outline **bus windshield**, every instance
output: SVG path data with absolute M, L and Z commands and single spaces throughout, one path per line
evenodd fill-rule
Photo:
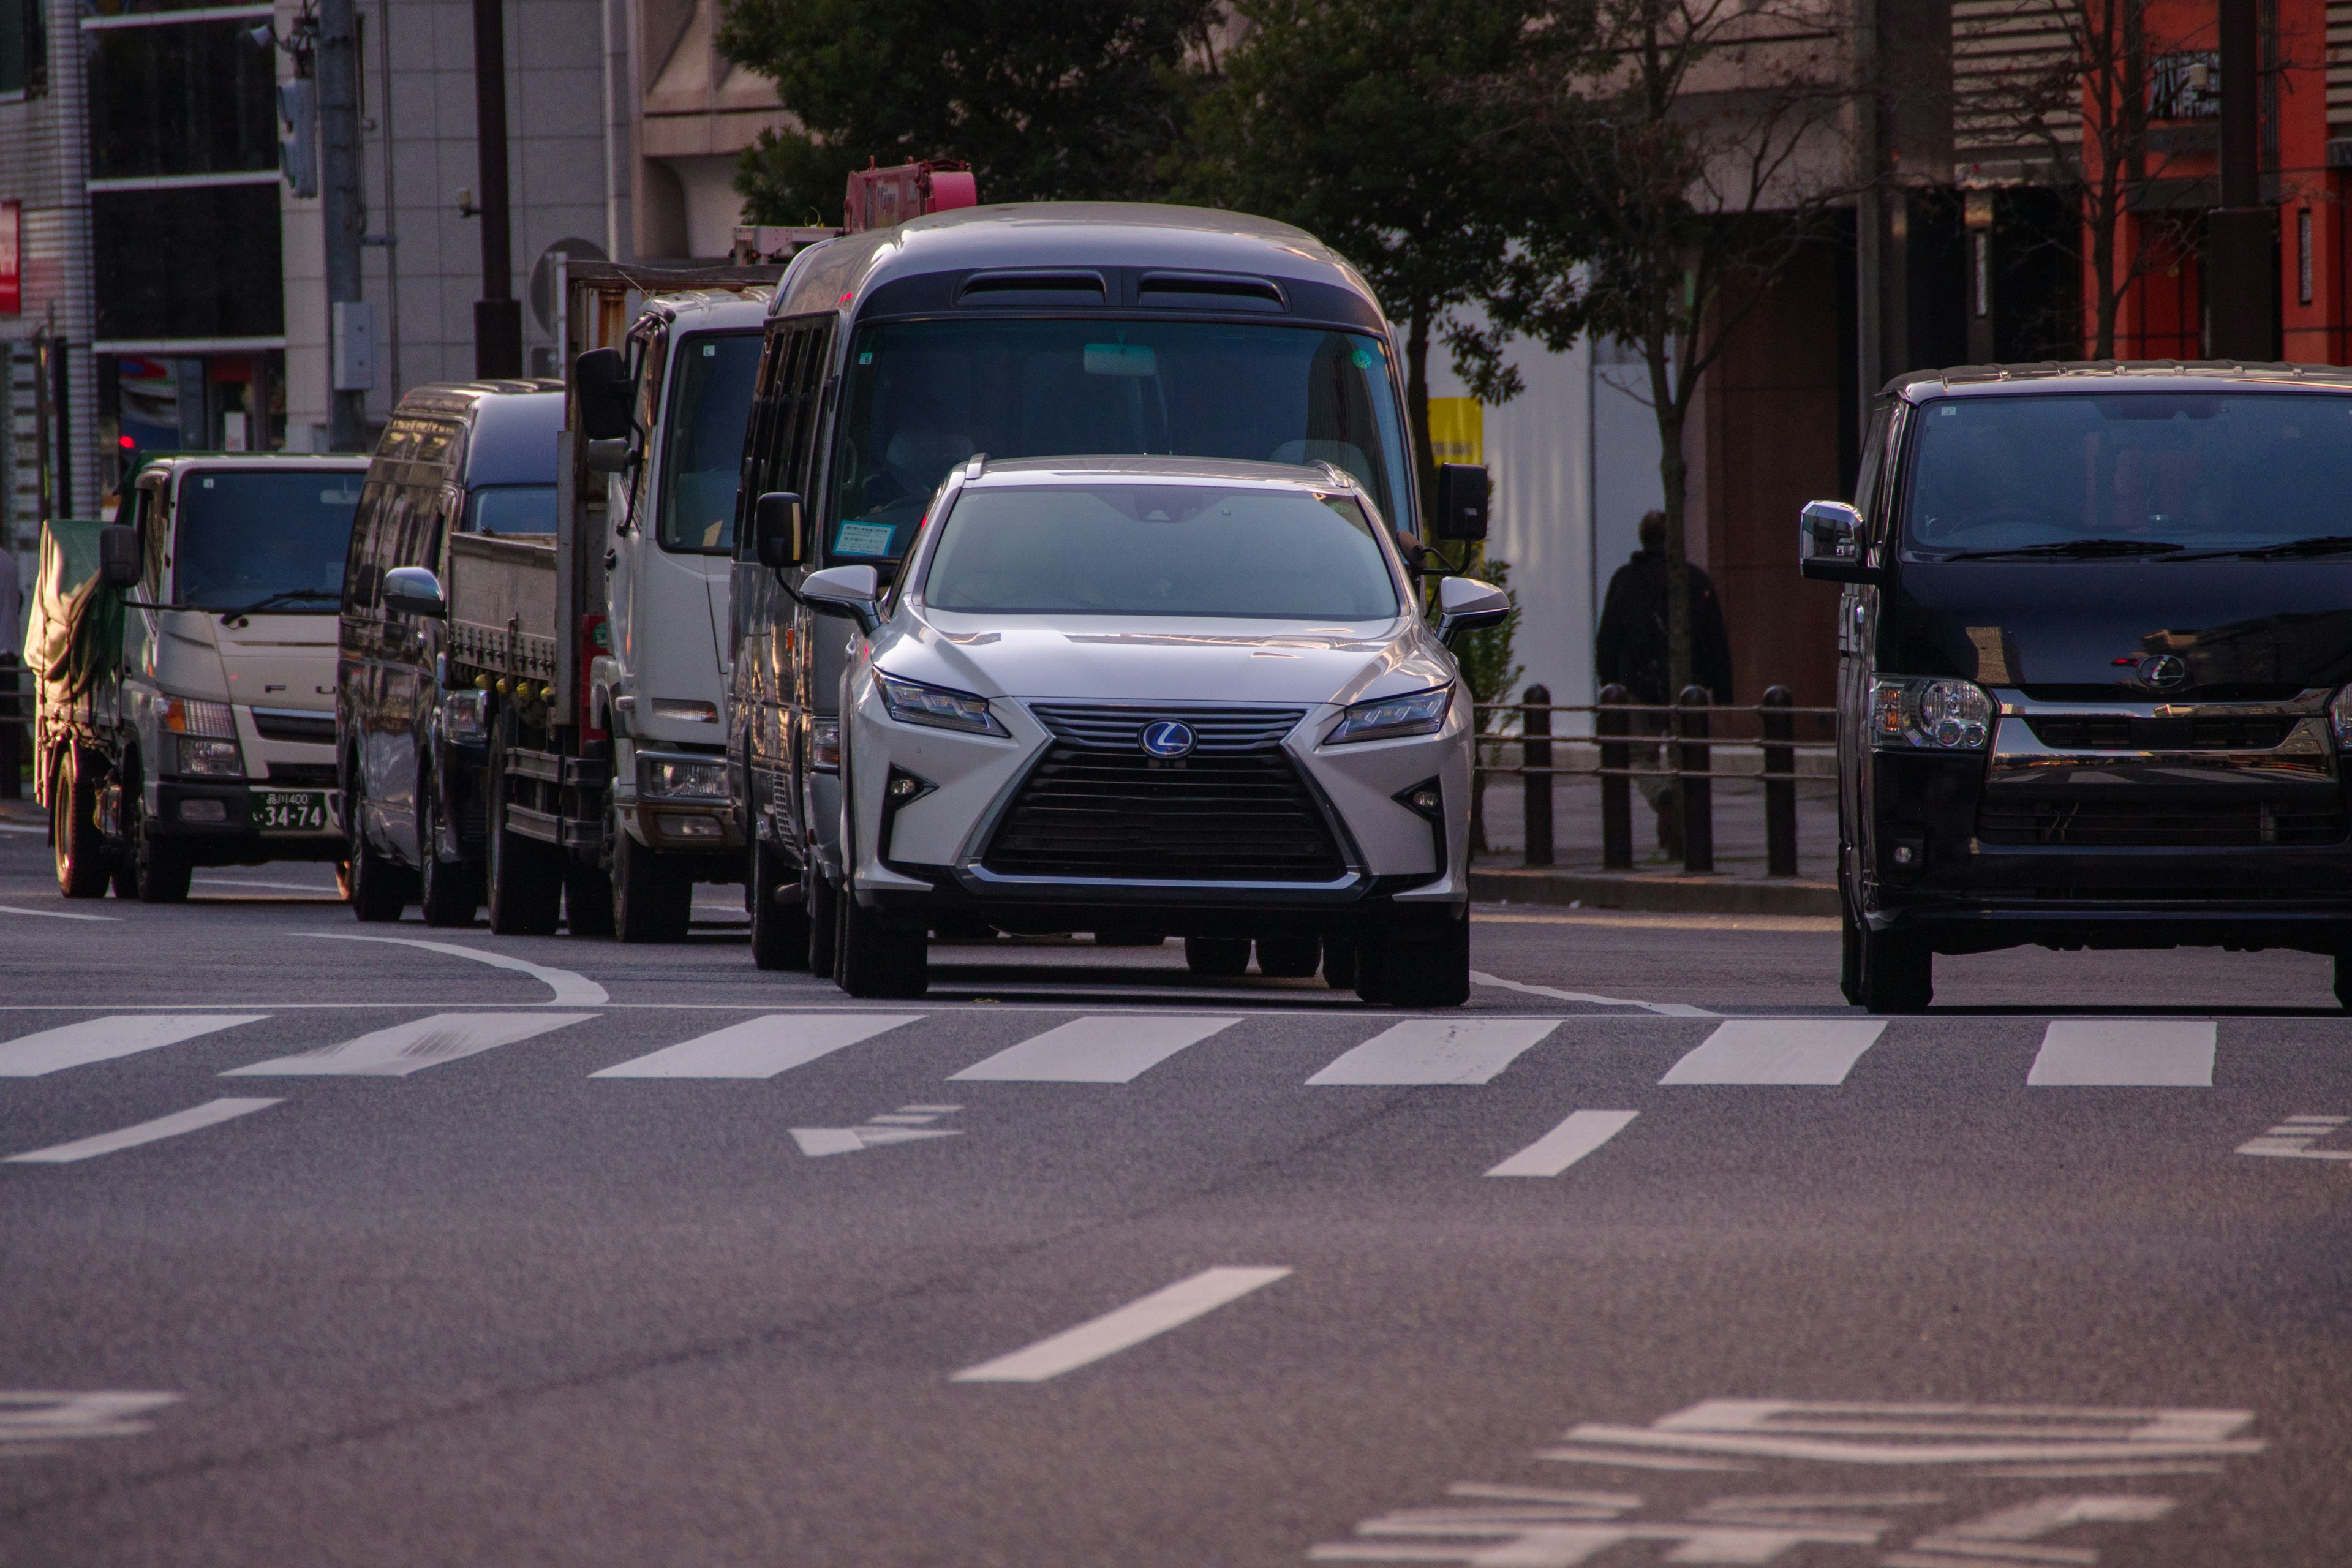
M 179 487 L 173 532 L 177 603 L 205 610 L 288 614 L 334 614 L 339 606 L 346 552 L 364 476 L 359 472 L 289 469 L 205 471 L 190 476 Z
M 675 362 L 664 457 L 667 477 L 659 500 L 658 542 L 671 552 L 730 552 L 732 549 L 734 518 L 747 424 L 761 352 L 761 335 L 754 330 L 727 334 L 697 334 L 687 339 Z
M 1013 320 L 889 323 L 861 329 L 854 342 L 835 460 L 828 553 L 835 559 L 897 559 L 906 552 L 929 498 L 954 466 L 982 453 L 992 458 L 1129 455 L 1226 458 L 1297 465 L 1331 462 L 1361 482 L 1392 528 L 1404 525 L 1410 458 L 1391 383 L 1385 345 L 1373 334 L 1287 326 L 1148 321 Z

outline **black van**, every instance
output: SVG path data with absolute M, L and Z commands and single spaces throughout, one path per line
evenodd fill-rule
M 2054 948 L 2281 947 L 2335 955 L 2337 998 L 2352 1005 L 2352 870 L 2343 763 L 2352 740 L 2352 373 L 2323 366 L 2106 363 L 1971 368 L 1901 378 L 1877 400 L 1853 503 L 1815 502 L 1803 509 L 1799 561 L 1806 577 L 1840 582 L 1840 784 L 1845 995 L 1873 1012 L 1916 1011 L 1931 999 L 1933 956 L 2034 943 Z
M 443 690 L 445 622 L 388 608 L 380 591 L 385 574 L 404 566 L 424 566 L 446 580 L 447 539 L 455 532 L 551 535 L 557 530 L 557 438 L 565 405 L 561 381 L 519 380 L 421 386 L 404 395 L 376 447 L 357 509 L 342 585 L 337 707 L 338 763 L 346 811 L 354 910 L 363 921 L 397 921 L 404 905 L 424 900 L 467 914 L 478 900 L 484 809 L 472 786 L 486 760 L 485 693 Z

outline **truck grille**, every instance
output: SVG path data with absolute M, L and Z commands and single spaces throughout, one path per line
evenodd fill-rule
M 1235 708 L 1166 705 L 1032 704 L 1031 712 L 1059 740 L 1091 751 L 1138 752 L 1143 726 L 1163 720 L 1184 723 L 1194 732 L 1196 754 L 1249 752 L 1277 745 L 1306 714 L 1303 708 Z
M 313 713 L 291 710 L 255 708 L 251 710 L 257 732 L 261 738 L 271 741 L 332 744 L 336 739 L 336 717 L 332 712 Z
M 1098 750 L 1057 741 L 1031 772 L 994 835 L 982 864 L 999 874 L 1037 877 L 1163 880 L 1329 882 L 1346 875 L 1346 863 L 1320 807 L 1286 753 L 1270 743 L 1255 750 L 1211 750 L 1205 740 L 1192 756 L 1166 762 L 1134 751 Z M 1164 717 L 1192 718 L 1179 711 L 1154 710 L 1126 721 L 1134 725 Z M 1297 713 L 1273 733 L 1286 732 Z
M 2020 802 L 1984 806 L 1978 819 L 1978 837 L 1989 844 L 2145 847 L 2200 847 L 2305 846 L 2341 843 L 2347 835 L 2347 817 L 2341 801 L 2293 805 L 2171 801 L 2135 803 Z

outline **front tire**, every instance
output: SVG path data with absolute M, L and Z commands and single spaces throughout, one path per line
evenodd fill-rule
M 488 900 L 490 930 L 501 935 L 546 935 L 554 933 L 561 917 L 562 869 L 551 847 L 515 832 L 508 821 L 503 757 L 494 752 L 489 776 Z
M 429 776 L 419 784 L 418 827 L 420 901 L 425 925 L 442 928 L 469 926 L 474 922 L 478 903 L 471 870 L 461 863 L 443 860 L 440 850 L 445 812 L 435 781 Z
M 805 897 L 788 904 L 778 901 L 788 879 L 779 865 L 782 856 L 755 834 L 750 853 L 748 897 L 751 919 L 751 946 L 756 967 L 767 972 L 804 968 L 810 957 L 810 919 Z M 803 886 L 797 878 L 791 879 L 796 893 Z
M 1421 1008 L 1454 1007 L 1467 1003 L 1470 990 L 1469 922 L 1466 909 L 1458 916 L 1435 924 L 1393 927 L 1383 933 L 1378 948 L 1378 963 L 1367 963 L 1360 974 L 1359 994 L 1364 996 L 1363 981 L 1375 972 L 1385 976 L 1380 999 L 1392 1005 Z
M 814 863 L 803 869 L 804 905 L 808 920 L 807 968 L 813 975 L 837 979 L 835 973 L 838 950 L 840 893 Z
M 349 816 L 349 901 L 358 921 L 368 923 L 393 923 L 400 921 L 408 898 L 406 873 L 370 844 L 366 837 L 364 803 L 355 769 L 352 786 L 346 798 Z
M 667 943 L 685 941 L 690 922 L 692 882 L 635 841 L 615 819 L 614 823 L 611 880 L 614 933 L 625 943 Z
M 1326 936 L 1322 942 L 1322 972 L 1327 985 L 1333 990 L 1354 990 L 1358 977 L 1358 942 L 1352 934 Z
M 1873 1014 L 1913 1014 L 1924 1011 L 1932 1000 L 1933 953 L 1925 942 L 1915 934 L 1874 931 L 1849 910 L 1844 914 L 1844 967 L 1851 979 L 1843 990 L 1849 1001 Z
M 152 830 L 152 823 L 134 795 L 126 798 L 126 809 L 134 815 L 131 870 L 132 892 L 138 901 L 150 904 L 184 903 L 191 892 L 194 864 L 173 847 L 158 839 Z
M 1260 975 L 1272 978 L 1309 978 L 1316 973 L 1321 961 L 1321 943 L 1318 938 L 1310 937 L 1257 938 L 1255 944 L 1256 961 Z
M 56 873 L 61 895 L 68 899 L 100 899 L 106 895 L 110 871 L 96 817 L 96 755 L 80 746 L 68 746 L 60 759 L 58 775 L 50 784 L 51 829 Z
M 2352 1011 L 2352 952 L 2339 952 L 2334 956 L 2334 992 L 2339 1005 Z
M 569 934 L 575 937 L 609 938 L 614 934 L 614 911 L 612 879 L 605 868 L 592 861 L 573 864 L 564 873 L 564 900 L 565 920 Z
M 877 916 L 863 908 L 850 892 L 841 896 L 840 988 L 858 998 L 909 998 L 922 996 L 928 989 L 928 931 L 921 927 L 905 928 L 885 924 Z
M 1252 945 L 1247 938 L 1188 937 L 1184 941 L 1187 967 L 1192 975 L 1213 978 L 1239 977 L 1247 971 Z

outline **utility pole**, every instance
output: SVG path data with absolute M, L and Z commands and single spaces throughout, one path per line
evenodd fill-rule
M 2273 358 L 2275 214 L 2261 203 L 2259 170 L 2259 0 L 2220 0 L 2221 110 L 2220 206 L 2208 215 L 2210 266 L 2206 283 L 2210 355 L 2223 359 L 2266 362 Z
M 360 163 L 359 108 L 355 0 L 319 0 L 316 55 L 321 154 L 320 176 L 330 342 L 329 447 L 339 452 L 364 451 L 365 393 L 373 384 L 373 331 L 368 310 L 362 299 L 362 247 L 365 220 Z
M 482 378 L 519 377 L 522 372 L 520 302 L 513 297 L 507 137 L 506 73 L 501 0 L 473 0 L 478 133 L 478 172 L 484 292 L 475 304 L 476 375 Z

